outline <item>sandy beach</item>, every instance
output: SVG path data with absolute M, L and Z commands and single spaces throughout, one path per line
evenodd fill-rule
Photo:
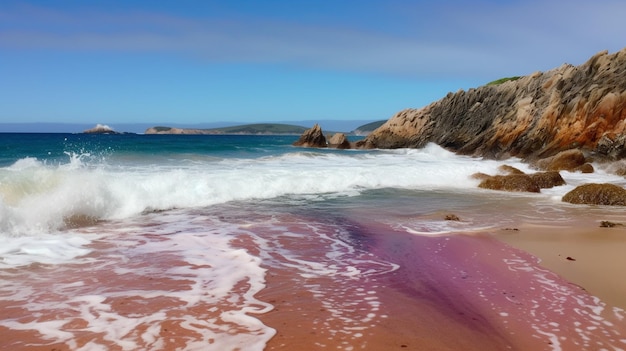
M 551 350 L 624 349 L 626 345 L 623 272 L 626 229 L 619 225 L 601 229 L 601 220 L 622 221 L 620 213 L 596 211 L 589 216 L 573 221 L 551 222 L 542 218 L 520 222 L 514 227 L 479 232 L 436 235 L 418 235 L 364 216 L 316 221 L 314 215 L 282 215 L 266 221 L 262 216 L 239 227 L 234 246 L 264 258 L 260 267 L 265 270 L 265 287 L 255 294 L 247 313 L 276 332 L 267 335 L 266 350 Z M 36 292 L 35 299 L 5 299 L 0 306 L 12 322 L 0 328 L 1 344 L 16 350 L 66 350 L 95 347 L 95 342 L 113 349 L 123 349 L 108 335 L 115 331 L 123 341 L 140 347 L 202 349 L 208 345 L 214 349 L 224 349 L 198 332 L 210 333 L 209 325 L 200 329 L 201 321 L 214 320 L 221 327 L 219 312 L 234 308 L 229 298 L 217 305 L 202 301 L 187 307 L 176 296 L 205 296 L 204 289 L 193 289 L 195 279 L 201 282 L 204 267 L 184 261 L 194 253 L 207 260 L 206 251 L 212 244 L 206 241 L 200 249 L 174 250 L 188 241 L 192 247 L 211 236 L 182 232 L 159 236 L 149 233 L 149 227 L 139 227 L 137 234 L 120 236 L 124 241 L 101 242 L 82 264 L 14 271 L 11 278 L 18 287 L 24 281 Z M 243 331 L 231 325 L 228 336 L 244 338 L 227 345 L 243 345 L 264 329 Z M 244 296 L 249 287 L 245 280 L 235 287 L 235 296 Z M 216 223 L 196 218 L 198 226 L 212 226 Z M 89 282 L 78 284 L 75 277 L 88 275 Z M 151 246 L 158 244 L 169 249 L 160 253 Z
M 624 258 L 617 259 L 625 244 L 620 238 L 621 228 L 600 228 L 576 226 L 576 230 L 567 231 L 565 226 L 554 227 L 529 224 L 492 233 L 450 235 L 430 237 L 390 231 L 385 227 L 370 228 L 365 241 L 370 251 L 401 266 L 397 271 L 378 278 L 375 288 L 380 300 L 380 310 L 385 318 L 375 325 L 364 325 L 358 336 L 332 333 L 343 326 L 327 324 L 321 329 L 317 323 L 327 319 L 329 312 L 304 290 L 300 290 L 289 270 L 273 269 L 267 277 L 268 286 L 258 297 L 275 305 L 275 310 L 260 316 L 264 323 L 277 329 L 277 335 L 268 343 L 267 350 L 322 350 L 326 349 L 359 350 L 569 350 L 599 347 L 624 348 L 625 328 L 623 310 L 612 308 L 624 302 L 618 290 L 623 282 L 614 283 L 608 276 L 619 277 Z M 601 256 L 606 258 L 590 262 L 591 258 Z M 612 247 L 611 251 L 604 252 L 604 247 Z M 593 242 L 600 246 L 590 248 Z
M 626 309 L 626 258 L 626 226 L 620 224 L 623 219 L 615 216 L 604 216 L 595 214 L 585 218 L 580 218 L 567 223 L 534 222 L 522 223 L 513 230 L 503 230 L 495 232 L 495 237 L 515 247 L 526 251 L 538 257 L 541 265 L 562 276 L 569 281 L 582 287 L 591 294 L 599 297 L 607 304 Z M 613 227 L 601 227 L 601 222 L 607 220 L 618 224 Z

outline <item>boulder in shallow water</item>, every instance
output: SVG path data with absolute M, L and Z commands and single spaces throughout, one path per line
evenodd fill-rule
M 472 178 L 480 180 L 479 187 L 484 189 L 511 191 L 530 192 L 538 192 L 543 188 L 549 188 L 566 184 L 560 173 L 555 171 L 543 172 L 538 172 L 531 174 L 526 174 L 514 167 L 504 165 L 499 167 L 499 171 L 507 174 L 493 176 L 482 173 L 476 173 L 472 175 Z
M 618 161 L 617 161 L 606 164 L 603 165 L 603 169 L 607 172 L 613 174 L 626 177 L 626 160 L 620 160 Z
M 576 169 L 576 171 L 580 171 L 582 173 L 594 173 L 595 170 L 593 166 L 589 163 L 586 163 Z
M 311 147 L 315 147 L 320 148 L 327 147 L 327 141 L 319 125 L 315 124 L 313 127 L 305 131 L 296 142 L 293 143 L 294 146 Z
M 443 218 L 447 221 L 460 221 L 460 219 L 457 215 L 453 214 L 448 214 Z
M 586 159 L 581 150 L 575 149 L 563 151 L 553 156 L 536 161 L 534 165 L 539 169 L 549 171 L 558 171 L 563 170 L 572 171 L 583 170 L 581 169 L 586 163 Z M 593 167 L 591 167 L 591 172 L 593 172 Z M 588 172 L 588 167 L 585 168 Z
M 611 205 L 618 206 L 626 206 L 626 189 L 616 185 L 607 183 L 601 184 L 591 183 L 589 184 L 585 184 L 577 187 L 563 196 L 562 201 L 577 204 Z
M 328 141 L 329 146 L 332 147 L 339 149 L 350 149 L 351 145 L 346 136 L 344 133 L 335 133 Z
M 478 172 L 471 175 L 471 178 L 474 179 L 482 181 L 491 177 L 493 176 L 480 172 Z
M 513 174 L 524 174 L 524 172 L 512 166 L 508 165 L 502 165 L 498 167 L 498 170 L 504 174 L 508 175 Z
M 518 192 L 540 192 L 540 188 L 530 175 L 524 174 L 511 174 L 509 175 L 501 175 L 491 176 L 482 180 L 478 186 L 481 188 L 495 190 L 500 190 Z
M 551 188 L 555 186 L 565 185 L 566 183 L 558 171 L 549 171 L 547 172 L 537 172 L 530 175 L 531 179 L 541 188 Z

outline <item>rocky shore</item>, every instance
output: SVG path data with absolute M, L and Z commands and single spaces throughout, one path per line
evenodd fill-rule
M 363 148 L 420 148 L 431 141 L 456 153 L 499 159 L 503 159 L 514 156 L 530 160 L 552 156 L 562 151 L 576 148 L 588 155 L 614 160 L 626 157 L 626 48 L 616 53 L 600 52 L 578 67 L 567 64 L 546 72 L 538 72 L 518 79 L 449 94 L 442 99 L 420 109 L 407 109 L 399 112 L 356 146 Z
M 626 48 L 616 53 L 600 52 L 578 67 L 567 64 L 546 72 L 537 72 L 528 76 L 448 94 L 443 98 L 420 109 L 407 109 L 399 112 L 353 147 L 359 148 L 421 148 L 430 141 L 457 153 L 497 159 L 505 159 L 512 156 L 530 160 L 549 157 L 566 150 L 579 149 L 586 155 L 604 159 L 615 160 L 626 157 Z
M 407 109 L 399 112 L 361 141 L 350 143 L 340 134 L 327 139 L 318 125 L 304 132 L 294 145 L 308 147 L 371 148 L 420 148 L 429 143 L 434 143 L 459 154 L 495 159 L 520 158 L 532 164 L 541 173 L 525 174 L 509 169 L 497 175 L 478 174 L 473 176 L 481 181 L 479 187 L 497 190 L 539 192 L 541 188 L 563 185 L 558 172 L 562 170 L 594 173 L 593 161 L 604 162 L 606 169 L 613 173 L 624 175 L 626 168 L 622 159 L 626 158 L 626 48 L 616 53 L 600 52 L 578 67 L 567 64 L 546 72 L 537 72 L 528 76 L 502 80 L 473 89 L 448 94 L 443 98 L 420 109 Z M 575 193 L 564 197 L 564 202 L 613 205 L 626 205 L 626 190 L 609 184 L 597 184 L 577 189 Z

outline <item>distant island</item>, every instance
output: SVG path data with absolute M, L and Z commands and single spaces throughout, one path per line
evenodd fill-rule
M 170 134 L 207 135 L 301 135 L 309 128 L 296 125 L 273 123 L 260 123 L 258 124 L 249 124 L 218 128 L 201 129 L 179 128 L 165 126 L 158 126 L 147 128 L 144 134 Z M 385 120 L 370 123 L 360 126 L 356 129 L 347 133 L 354 135 L 367 135 L 385 122 Z
M 379 120 L 381 121 L 377 121 L 366 124 L 358 127 L 358 128 L 351 132 L 351 134 L 362 136 L 366 136 L 368 135 L 379 127 L 383 125 L 388 120 Z
M 107 125 L 99 124 L 98 124 L 94 127 L 83 131 L 83 133 L 88 134 L 123 134 L 118 132 L 117 132 L 112 128 Z
M 245 135 L 297 135 L 303 133 L 307 128 L 302 126 L 283 124 L 276 124 L 263 123 L 259 124 L 250 124 L 227 127 L 202 129 L 179 128 L 164 126 L 157 126 L 149 128 L 143 134 L 182 134 L 203 135 L 222 134 Z

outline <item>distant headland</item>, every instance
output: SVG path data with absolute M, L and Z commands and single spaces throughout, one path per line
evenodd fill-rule
M 273 123 L 261 123 L 257 124 L 248 124 L 225 127 L 217 128 L 197 129 L 191 128 L 180 128 L 164 126 L 158 126 L 147 128 L 144 134 L 170 134 L 209 135 L 274 135 L 299 135 L 305 132 L 308 128 L 303 126 L 287 124 Z M 386 121 L 382 120 L 360 126 L 354 130 L 346 133 L 353 135 L 367 135 Z

